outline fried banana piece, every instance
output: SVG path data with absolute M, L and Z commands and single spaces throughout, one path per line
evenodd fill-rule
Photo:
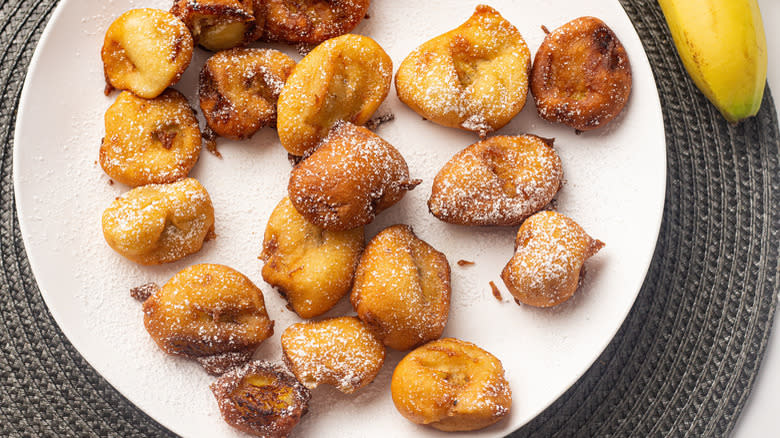
M 196 179 L 188 178 L 171 184 L 159 185 L 153 184 L 135 188 L 115 200 L 102 216 L 102 226 L 104 237 L 109 246 L 121 255 L 130 260 L 143 265 L 156 265 L 175 261 L 199 251 L 205 240 L 214 237 L 214 211 L 210 197 L 204 187 Z
M 468 431 L 482 429 L 499 421 L 510 412 L 512 401 L 511 390 L 505 376 L 501 362 L 493 355 L 471 343 L 452 338 L 444 338 L 427 344 L 411 352 L 399 363 L 394 371 L 391 382 L 392 399 L 399 412 L 407 419 L 417 424 L 427 425 L 443 431 Z
M 296 65 L 289 77 L 279 98 L 277 127 L 281 143 L 290 154 L 302 157 L 315 148 L 337 122 L 343 120 L 359 125 L 366 123 L 386 97 L 391 86 L 392 72 L 392 60 L 373 39 L 358 35 L 348 34 L 326 41 L 318 46 Z
M 351 296 L 351 302 L 360 319 L 368 325 L 385 345 L 396 350 L 408 350 L 440 337 L 445 327 L 449 311 L 451 290 L 450 269 L 446 256 L 414 235 L 410 227 L 403 225 L 395 225 L 382 231 L 369 242 L 359 263 Z
M 254 39 L 255 21 L 253 0 L 176 0 L 170 11 L 185 23 L 191 32 L 195 43 L 209 50 L 214 51 L 222 50 L 240 46 Z
M 401 200 L 407 191 L 411 190 L 419 184 L 420 180 L 410 180 L 407 163 L 397 149 L 367 129 L 340 121 L 312 155 L 302 161 L 292 170 L 288 187 L 289 198 L 297 211 L 308 221 L 327 230 L 342 231 L 362 226 L 371 222 L 377 214 Z
M 265 262 L 262 272 L 264 280 L 277 289 L 287 300 L 291 309 L 302 318 L 312 318 L 327 312 L 343 297 L 350 291 L 356 267 L 364 246 L 364 235 L 363 226 L 346 231 L 327 231 L 309 222 L 295 210 L 288 197 L 285 197 L 272 212 L 265 231 L 262 254 L 259 258 Z
M 530 69 L 530 52 L 521 34 L 495 10 L 489 6 L 479 5 L 473 15 L 462 25 L 421 45 L 402 62 L 396 75 L 396 88 L 399 99 L 423 117 L 441 125 L 473 131 L 485 135 L 502 127 L 524 108 L 528 91 L 528 73 Z
M 283 438 L 288 436 L 304 414 L 308 412 L 308 404 L 311 397 L 310 391 L 304 386 L 281 364 L 262 361 L 253 361 L 226 373 L 210 385 L 224 420 L 230 425 L 246 433 L 264 438 Z
M 107 86 L 122 90 L 128 90 L 141 97 L 149 99 L 157 97 L 170 86 L 176 83 L 191 62 L 194 45 L 192 37 L 186 26 L 175 16 L 169 12 L 156 9 L 133 9 L 123 14 L 111 24 L 106 34 L 101 53 Z
M 187 176 L 199 159 L 202 139 L 197 117 L 184 96 L 176 90 L 168 89 L 159 97 L 152 99 L 140 98 L 129 92 L 122 92 L 104 115 L 106 134 L 100 147 L 99 162 L 104 171 L 114 180 L 132 187 L 153 184 L 171 183 Z
M 517 136 L 494 136 L 470 146 L 455 155 L 440 171 L 435 178 L 428 206 L 433 215 L 445 222 L 463 225 L 518 225 L 529 216 L 547 206 L 562 186 L 563 176 L 561 160 L 552 147 L 552 141 L 532 135 Z
M 537 307 L 551 307 L 567 301 L 577 290 L 583 273 L 583 266 L 586 260 L 596 254 L 605 245 L 601 241 L 591 238 L 580 225 L 566 216 L 552 211 L 542 211 L 531 216 L 519 228 L 515 243 L 515 253 L 503 270 L 501 276 L 509 291 L 518 302 Z
M 281 342 L 285 361 L 300 382 L 310 389 L 314 389 L 320 384 L 332 385 L 344 393 L 350 394 L 371 383 L 379 372 L 384 362 L 385 348 L 366 325 L 357 317 L 339 317 L 316 322 L 297 323 L 288 327 L 282 335 Z
M 273 333 L 273 322 L 268 318 L 262 292 L 244 275 L 226 266 L 210 264 L 199 264 L 187 268 L 179 272 L 162 287 L 143 302 L 144 325 L 155 342 L 166 353 L 199 360 L 211 374 L 221 374 L 229 368 L 247 362 L 256 348 Z M 233 360 L 214 368 L 215 362 Z
M 263 27 L 262 33 L 257 37 L 265 41 L 274 41 L 294 43 L 318 44 L 324 41 L 347 33 L 353 30 L 365 16 L 371 0 L 255 0 L 255 15 Z
M 535 56 L 531 79 L 531 87 L 539 116 L 548 121 L 562 123 L 580 131 L 596 129 L 612 120 L 621 112 L 628 100 L 632 86 L 632 79 L 630 63 L 625 49 L 612 30 L 602 21 L 594 17 L 581 17 L 567 23 L 547 35 Z
M 220 136 L 240 140 L 249 138 L 262 127 L 275 123 L 277 101 L 286 80 L 295 64 L 291 58 L 277 50 L 263 49 L 237 48 L 219 52 L 209 58 L 201 72 L 199 86 L 200 105 L 209 128 Z

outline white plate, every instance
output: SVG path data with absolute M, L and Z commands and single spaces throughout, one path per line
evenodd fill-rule
M 141 307 L 128 294 L 129 288 L 151 281 L 161 284 L 183 267 L 202 262 L 224 263 L 245 273 L 263 289 L 269 313 L 276 322 L 276 335 L 263 344 L 255 357 L 279 359 L 279 334 L 298 318 L 285 308 L 285 302 L 261 279 L 259 256 L 265 223 L 273 207 L 284 196 L 290 166 L 273 130 L 266 128 L 246 142 L 221 141 L 222 161 L 205 152 L 193 173 L 208 189 L 215 204 L 218 239 L 205 245 L 199 254 L 162 267 L 140 267 L 121 258 L 104 243 L 100 226 L 101 213 L 126 187 L 111 185 L 96 161 L 103 130 L 103 113 L 116 96 L 104 97 L 102 65 L 98 54 L 107 25 L 125 10 L 135 7 L 169 7 L 169 0 L 63 0 L 48 25 L 32 61 L 20 103 L 14 150 L 14 181 L 19 220 L 30 263 L 46 303 L 65 334 L 90 364 L 127 398 L 172 431 L 185 436 L 242 436 L 223 422 L 208 387 L 212 380 L 196 363 L 162 354 L 143 328 Z M 469 228 L 442 224 L 427 212 L 426 202 L 435 173 L 453 154 L 476 140 L 474 135 L 428 123 L 399 102 L 393 91 L 380 112 L 393 111 L 397 120 L 379 128 L 378 133 L 405 154 L 412 174 L 425 182 L 368 228 L 368 238 L 389 224 L 403 222 L 412 225 L 419 236 L 447 255 L 452 266 L 453 296 L 447 335 L 474 342 L 502 359 L 514 395 L 510 417 L 477 434 L 503 435 L 525 424 L 570 387 L 600 354 L 621 325 L 643 282 L 657 239 L 665 193 L 665 141 L 661 112 L 653 76 L 637 34 L 617 1 L 541 0 L 494 0 L 490 3 L 518 27 L 534 53 L 543 39 L 542 24 L 552 29 L 580 15 L 594 15 L 606 20 L 625 45 L 633 67 L 633 92 L 624 113 L 606 128 L 576 136 L 573 130 L 537 118 L 532 99 L 520 115 L 500 132 L 508 134 L 530 133 L 557 138 L 556 147 L 563 160 L 566 184 L 558 196 L 558 209 L 578 221 L 591 234 L 607 244 L 588 264 L 585 284 L 571 301 L 547 311 L 514 304 L 498 276 L 511 255 L 516 228 Z M 329 388 L 316 389 L 308 414 L 295 430 L 298 436 L 370 436 L 440 435 L 435 430 L 410 424 L 394 410 L 388 381 L 402 353 L 390 351 L 383 370 L 373 384 L 350 397 Z M 355 31 L 377 39 L 397 65 L 415 46 L 464 22 L 476 6 L 473 1 L 431 0 L 422 3 L 374 0 L 368 18 Z M 176 88 L 195 100 L 197 74 L 208 54 L 197 49 L 192 65 Z M 499 302 L 491 295 L 490 280 L 502 287 L 504 301 Z M 352 313 L 347 299 L 327 316 Z M 474 266 L 458 267 L 457 260 L 476 261 Z M 279 46 L 292 55 L 294 47 Z

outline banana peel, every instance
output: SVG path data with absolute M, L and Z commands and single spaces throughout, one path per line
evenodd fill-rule
M 689 75 L 700 90 L 719 110 L 729 122 L 736 123 L 757 113 L 761 104 L 766 82 L 767 66 L 767 47 L 763 24 L 757 0 L 658 0 L 662 9 L 678 52 Z

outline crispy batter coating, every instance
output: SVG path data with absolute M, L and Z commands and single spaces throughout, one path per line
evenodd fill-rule
M 311 397 L 310 391 L 304 386 L 281 364 L 262 361 L 253 361 L 226 373 L 209 386 L 217 400 L 219 408 L 226 422 L 241 431 L 263 438 L 286 438 L 308 409 L 308 403 Z
M 253 0 L 175 0 L 170 12 L 182 20 L 189 29 L 196 43 L 209 50 L 215 51 L 233 48 L 254 40 L 255 22 Z
M 407 191 L 411 190 L 419 184 L 420 180 L 410 180 L 407 163 L 399 152 L 391 145 L 367 129 L 343 121 L 337 124 L 312 155 L 302 161 L 292 170 L 288 187 L 289 197 L 296 210 L 311 223 L 328 230 L 341 231 L 363 226 L 371 222 L 377 214 L 401 200 Z
M 176 0 L 170 11 L 183 21 L 191 31 L 196 43 L 212 51 L 222 50 L 244 45 L 255 40 L 274 42 L 317 44 L 352 31 L 365 16 L 371 0 Z
M 219 375 L 228 368 L 248 361 L 254 351 L 262 342 L 273 334 L 273 323 L 267 314 L 262 293 L 246 276 L 226 266 L 209 264 L 201 264 L 189 267 L 179 272 L 162 287 L 143 302 L 145 327 L 158 346 L 166 353 L 196 359 L 208 359 L 201 362 L 207 370 Z M 218 365 L 219 360 L 228 361 Z
M 505 126 L 525 105 L 528 89 L 528 73 L 530 69 L 530 52 L 520 33 L 494 9 L 488 6 L 479 5 L 472 16 L 462 25 L 425 43 L 413 51 L 401 64 L 396 76 L 396 88 L 400 100 L 426 119 L 442 125 L 477 132 L 482 135 Z
M 310 389 L 314 389 L 320 384 L 334 385 L 343 393 L 350 394 L 371 383 L 379 372 L 384 362 L 385 348 L 366 325 L 357 317 L 339 317 L 316 322 L 297 323 L 288 327 L 282 335 L 281 340 L 285 361 L 300 382 Z
M 295 210 L 288 197 L 285 197 L 272 212 L 266 227 L 261 258 L 265 263 L 262 272 L 264 280 L 276 288 L 287 300 L 291 309 L 303 318 L 312 318 L 327 312 L 343 297 L 350 291 L 356 267 L 364 246 L 364 229 L 360 227 L 345 231 L 327 231 L 309 222 Z
M 365 16 L 371 0 L 255 0 L 256 9 L 255 13 L 259 21 L 263 23 L 262 33 L 257 37 L 265 41 L 277 41 L 291 43 L 297 43 L 318 44 L 324 41 L 347 33 L 353 30 Z
M 358 35 L 348 34 L 326 41 L 318 46 L 296 65 L 289 77 L 279 98 L 277 127 L 281 143 L 291 155 L 303 156 L 317 145 L 340 119 L 359 125 L 366 123 L 386 97 L 390 88 L 392 76 L 392 60 L 373 39 Z
M 291 58 L 277 50 L 236 48 L 230 50 L 218 52 L 207 61 L 201 72 L 199 88 L 200 106 L 209 127 L 218 135 L 239 140 L 249 138 L 262 127 L 275 123 L 277 101 L 286 80 L 295 64 Z
M 448 318 L 451 290 L 450 267 L 445 255 L 417 237 L 407 225 L 395 225 L 382 231 L 369 242 L 359 263 L 351 296 L 351 302 L 360 319 L 368 325 L 385 345 L 396 350 L 409 350 L 441 336 Z
M 165 11 L 154 9 L 133 9 L 123 14 L 111 24 L 107 31 L 101 53 L 106 81 L 109 87 L 124 90 L 128 90 L 141 97 L 150 99 L 158 96 L 167 88 L 177 82 L 191 61 L 194 44 L 189 30 L 176 16 Z
M 518 302 L 538 307 L 552 307 L 568 300 L 576 291 L 580 282 L 584 262 L 599 251 L 605 245 L 601 241 L 591 238 L 580 225 L 566 216 L 552 211 L 542 211 L 528 218 L 519 228 L 515 243 L 515 253 L 503 270 L 501 277 L 510 292 Z
M 185 97 L 176 90 L 168 89 L 158 97 L 150 100 L 138 97 L 129 92 L 122 92 L 106 112 L 104 117 L 106 134 L 100 147 L 99 162 L 104 171 L 114 180 L 132 187 L 150 184 L 172 183 L 187 176 L 199 159 L 202 140 L 197 118 Z
M 392 398 L 397 409 L 403 416 L 414 423 L 428 425 L 443 431 L 466 431 L 482 429 L 499 421 L 509 413 L 512 403 L 511 390 L 505 376 L 501 362 L 493 355 L 471 343 L 452 338 L 444 338 L 429 343 L 409 353 L 398 365 L 394 371 L 391 383 Z
M 214 211 L 210 197 L 204 187 L 196 179 L 188 178 L 171 184 L 143 186 L 133 189 L 115 200 L 102 216 L 102 226 L 104 237 L 109 246 L 123 256 L 137 263 L 145 265 L 156 265 L 175 261 L 199 251 L 204 241 L 214 236 Z
M 433 215 L 446 222 L 463 225 L 518 225 L 529 216 L 548 205 L 561 187 L 563 175 L 561 161 L 552 146 L 552 141 L 532 135 L 517 136 L 494 136 L 470 146 L 455 155 L 440 171 L 435 178 L 428 206 Z
M 609 122 L 621 112 L 629 97 L 632 85 L 631 67 L 625 49 L 612 30 L 602 21 L 594 17 L 581 17 L 567 23 L 547 35 L 535 56 L 531 80 L 531 88 L 540 117 L 553 122 L 563 123 L 580 131 L 595 129 Z

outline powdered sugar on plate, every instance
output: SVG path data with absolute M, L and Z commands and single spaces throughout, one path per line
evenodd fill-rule
M 96 161 L 103 132 L 102 115 L 117 95 L 105 97 L 99 52 L 106 27 L 124 11 L 136 7 L 170 8 L 170 0 L 62 0 L 34 58 L 20 105 L 14 153 L 14 180 L 20 225 L 32 269 L 51 312 L 76 349 L 122 394 L 162 424 L 182 436 L 245 436 L 224 423 L 208 385 L 213 381 L 196 362 L 163 354 L 144 330 L 142 310 L 126 291 L 147 282 L 163 284 L 181 269 L 196 263 L 221 263 L 242 272 L 263 290 L 269 315 L 275 322 L 276 334 L 261 344 L 254 358 L 280 360 L 279 337 L 286 327 L 301 320 L 285 307 L 287 302 L 262 281 L 260 255 L 264 228 L 271 211 L 286 194 L 291 166 L 274 130 L 266 127 L 245 142 L 217 139 L 223 159 L 203 153 L 191 174 L 207 188 L 215 208 L 217 239 L 206 243 L 200 252 L 173 264 L 141 268 L 113 252 L 103 241 L 99 218 L 114 198 L 129 190 L 120 184 L 111 184 Z M 572 129 L 540 120 L 530 99 L 523 111 L 498 134 L 514 135 L 528 132 L 555 140 L 567 182 L 557 196 L 558 208 L 608 245 L 590 261 L 584 288 L 569 302 L 548 311 L 517 306 L 510 300 L 498 274 L 512 255 L 516 228 L 472 228 L 442 223 L 429 214 L 426 205 L 435 173 L 456 153 L 478 140 L 477 135 L 429 123 L 398 101 L 393 90 L 377 114 L 393 113 L 396 119 L 377 128 L 375 132 L 399 150 L 408 164 L 410 175 L 424 182 L 366 228 L 367 239 L 394 223 L 410 224 L 418 236 L 448 256 L 451 265 L 461 259 L 477 262 L 473 266 L 452 268 L 452 302 L 445 334 L 475 343 L 502 360 L 513 394 L 513 408 L 505 420 L 477 434 L 502 437 L 525 423 L 565 391 L 590 365 L 617 330 L 637 295 L 652 255 L 663 206 L 665 159 L 662 119 L 652 75 L 639 40 L 617 1 L 529 0 L 519 6 L 514 0 L 498 0 L 488 3 L 519 29 L 533 54 L 545 36 L 539 25 L 555 28 L 577 16 L 594 15 L 606 21 L 627 48 L 634 75 L 634 89 L 624 112 L 605 129 L 576 136 Z M 405 421 L 394 409 L 389 390 L 390 377 L 403 352 L 388 351 L 385 363 L 373 383 L 348 396 L 324 385 L 314 389 L 309 411 L 294 432 L 299 436 L 341 435 L 442 436 L 440 432 Z M 369 16 L 354 31 L 375 38 L 397 65 L 420 44 L 463 23 L 474 11 L 474 2 L 433 0 L 424 3 L 373 1 Z M 197 108 L 197 76 L 209 53 L 196 48 L 191 66 L 176 86 Z M 353 315 L 348 300 L 344 300 L 325 316 Z M 294 46 L 255 44 L 281 50 L 299 60 Z M 499 287 L 506 301 L 498 302 L 491 294 L 490 280 Z

